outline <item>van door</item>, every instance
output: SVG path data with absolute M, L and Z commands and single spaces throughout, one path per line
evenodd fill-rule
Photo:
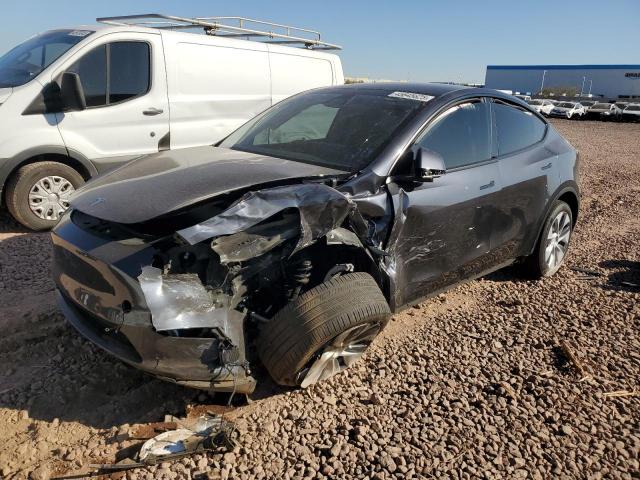
M 164 41 L 167 65 L 171 111 L 171 149 L 214 144 L 223 139 L 237 128 L 267 108 L 271 106 L 271 88 L 267 47 L 259 43 L 171 32 L 164 35 Z
M 162 44 L 160 34 L 126 33 L 108 34 L 91 43 L 71 58 L 55 76 L 67 71 L 78 73 L 86 96 L 87 110 L 58 113 L 58 126 L 66 146 L 69 150 L 78 152 L 93 161 L 98 171 L 103 172 L 138 155 L 152 153 L 169 146 L 169 110 Z

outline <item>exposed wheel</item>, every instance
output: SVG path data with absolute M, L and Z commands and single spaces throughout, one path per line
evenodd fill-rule
M 26 165 L 18 170 L 7 183 L 6 190 L 6 201 L 8 209 L 15 219 L 28 228 L 38 231 L 51 229 L 58 221 L 62 213 L 68 208 L 70 195 L 80 186 L 84 183 L 84 179 L 76 170 L 59 162 L 45 161 Z
M 543 227 L 541 234 L 534 251 L 525 261 L 525 272 L 536 279 L 553 275 L 561 266 L 566 256 L 569 247 L 573 226 L 572 211 L 568 204 L 562 201 L 555 201 Z
M 305 387 L 330 377 L 356 362 L 387 323 L 391 313 L 385 298 L 373 278 L 368 273 L 356 272 L 334 278 L 313 288 L 287 305 L 265 325 L 258 340 L 258 351 L 260 358 L 274 380 L 279 384 Z

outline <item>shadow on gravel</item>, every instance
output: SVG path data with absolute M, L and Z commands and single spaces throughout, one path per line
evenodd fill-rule
M 600 267 L 615 271 L 609 274 L 607 283 L 603 288 L 613 290 L 623 290 L 633 292 L 640 292 L 640 261 L 622 260 L 607 260 L 599 263 Z
M 0 208 L 0 234 L 26 233 L 31 232 L 13 219 L 7 210 Z

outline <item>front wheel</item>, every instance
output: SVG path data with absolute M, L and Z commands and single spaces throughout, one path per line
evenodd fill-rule
M 313 288 L 288 304 L 265 325 L 258 339 L 258 353 L 262 362 L 277 383 L 283 385 L 306 387 L 335 375 L 354 364 L 362 355 L 390 318 L 390 310 L 386 300 L 375 281 L 368 273 L 356 272 L 333 278 Z
M 556 273 L 563 263 L 568 250 L 573 228 L 573 217 L 571 209 L 567 203 L 557 200 L 552 206 L 551 211 L 546 220 L 534 251 L 530 256 L 526 258 L 524 265 L 526 274 L 534 278 L 539 278 L 551 276 Z
M 58 162 L 45 161 L 26 165 L 20 168 L 7 182 L 6 197 L 7 208 L 16 220 L 26 227 L 36 231 L 47 230 L 55 226 L 63 212 L 69 207 L 69 198 L 76 189 L 84 183 L 83 177 L 75 170 L 69 166 Z

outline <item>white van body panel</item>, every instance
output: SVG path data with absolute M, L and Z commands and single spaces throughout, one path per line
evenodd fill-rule
M 21 115 L 25 109 L 42 90 L 43 86 L 37 79 L 24 85 L 9 89 L 4 89 L 4 98 L 0 107 L 0 123 L 3 127 L 0 131 L 0 173 L 4 172 L 8 167 L 1 159 L 13 159 L 17 157 L 21 158 L 29 152 L 38 151 L 42 148 L 51 147 L 55 153 L 65 148 L 63 140 L 58 130 L 55 114 L 31 115 Z
M 171 112 L 171 149 L 212 144 L 222 139 L 236 128 L 271 105 L 270 67 L 266 45 L 260 43 L 216 38 L 185 33 L 163 32 L 167 70 L 167 79 Z
M 311 89 L 329 85 L 338 85 L 344 83 L 341 66 L 335 55 L 328 55 L 301 49 L 284 48 L 276 45 L 269 45 L 269 55 L 270 59 L 273 103 L 276 103 L 294 94 Z
M 182 148 L 216 143 L 240 126 L 273 104 L 289 96 L 317 87 L 344 84 L 344 79 L 339 58 L 335 55 L 303 49 L 270 45 L 262 43 L 177 32 L 163 31 L 171 120 L 171 148 Z

